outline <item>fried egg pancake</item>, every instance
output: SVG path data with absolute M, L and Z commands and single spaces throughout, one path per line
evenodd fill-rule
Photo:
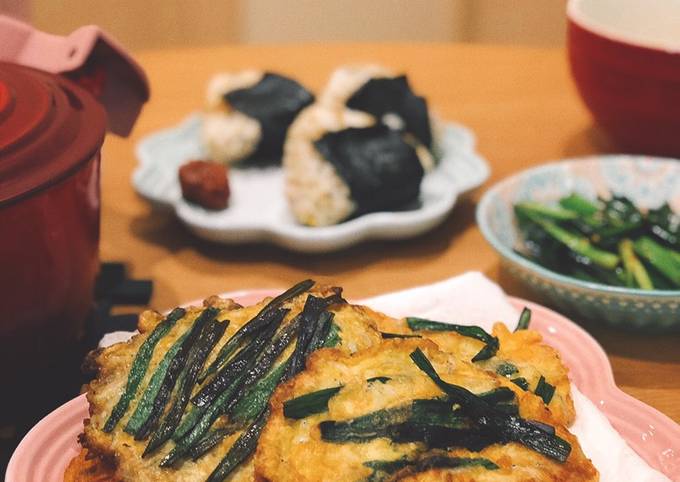
M 85 429 L 80 442 L 93 454 L 112 461 L 116 477 L 122 481 L 158 481 L 162 480 L 203 481 L 215 468 L 241 433 L 239 431 L 224 439 L 218 446 L 196 461 L 187 460 L 172 468 L 159 468 L 159 463 L 175 444 L 171 440 L 150 456 L 141 458 L 147 441 L 135 441 L 133 436 L 123 431 L 125 426 L 155 369 L 171 346 L 191 325 L 203 308 L 199 307 L 190 307 L 183 318 L 160 340 L 153 353 L 149 367 L 128 410 L 111 433 L 105 433 L 102 429 L 124 389 L 133 360 L 141 345 L 153 328 L 164 318 L 159 312 L 147 311 L 140 316 L 139 325 L 140 334 L 126 343 L 120 343 L 99 351 L 91 356 L 90 362 L 98 371 L 97 378 L 89 386 L 87 397 L 90 407 L 90 419 L 85 421 Z M 344 304 L 334 304 L 327 309 L 335 314 L 333 321 L 339 330 L 340 343 L 337 349 L 343 353 L 351 353 L 381 343 L 381 337 L 375 326 L 373 312 L 368 308 Z M 221 308 L 217 320 L 231 320 L 225 333 L 212 351 L 205 365 L 212 363 L 220 349 L 236 331 L 259 312 L 269 302 L 269 298 L 253 306 L 243 307 L 231 300 L 212 297 L 204 302 L 205 307 L 212 306 Z M 318 286 L 284 303 L 283 307 L 291 309 L 280 326 L 286 326 L 302 309 L 308 294 L 325 297 L 336 293 L 334 288 Z M 253 465 L 249 461 L 242 464 L 233 472 L 228 480 L 235 482 L 253 480 Z M 278 359 L 277 364 L 286 359 L 292 352 L 295 344 L 291 343 Z M 224 424 L 225 420 L 218 420 L 217 425 Z M 197 385 L 192 394 L 199 390 Z
M 446 455 L 460 457 L 484 457 L 497 465 L 499 469 L 491 470 L 479 466 L 450 469 L 434 469 L 412 474 L 406 468 L 386 479 L 372 477 L 374 471 L 363 464 L 371 460 L 391 461 L 406 457 L 420 456 L 429 451 L 421 442 L 396 443 L 383 436 L 359 443 L 332 443 L 322 439 L 319 424 L 327 420 L 344 421 L 382 409 L 401 406 L 415 399 L 431 399 L 442 396 L 443 392 L 409 357 L 417 347 L 422 350 L 442 378 L 447 382 L 464 387 L 474 393 L 482 393 L 505 385 L 504 377 L 441 350 L 433 341 L 425 339 L 395 339 L 353 354 L 347 354 L 335 349 L 321 349 L 309 357 L 306 370 L 276 390 L 271 401 L 272 414 L 262 434 L 255 457 L 255 476 L 257 481 L 302 481 L 431 480 L 468 481 L 598 481 L 598 473 L 583 453 L 576 439 L 552 414 L 539 397 L 514 386 L 521 418 L 542 422 L 554 426 L 557 435 L 571 444 L 571 452 L 563 464 L 517 443 L 493 444 L 476 453 L 466 449 L 449 450 Z M 284 402 L 321 389 L 343 386 L 329 401 L 327 411 L 296 420 L 284 417 Z M 386 382 L 367 381 L 375 377 L 388 377 Z

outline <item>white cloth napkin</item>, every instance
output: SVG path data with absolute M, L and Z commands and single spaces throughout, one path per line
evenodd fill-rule
M 519 314 L 509 302 L 500 287 L 478 272 L 470 272 L 438 283 L 374 297 L 360 302 L 394 317 L 417 316 L 443 321 L 449 321 L 461 324 L 474 324 L 490 330 L 495 322 L 502 322 L 514 330 Z M 646 482 L 660 482 L 671 481 L 667 477 L 650 467 L 625 441 L 611 425 L 602 412 L 572 383 L 572 391 L 576 412 L 576 421 L 570 429 L 578 438 L 584 452 L 600 472 L 600 482 L 619 482 L 623 481 Z

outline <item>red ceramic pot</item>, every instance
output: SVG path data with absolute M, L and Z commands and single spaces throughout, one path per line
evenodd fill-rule
M 84 320 L 91 307 L 94 282 L 98 267 L 99 210 L 100 206 L 99 181 L 100 148 L 103 142 L 107 124 L 104 109 L 88 92 L 62 77 L 13 64 L 0 63 L 0 294 L 2 310 L 0 325 L 0 371 L 5 381 L 20 373 L 19 369 L 57 356 L 64 347 L 78 338 Z
M 652 2 L 636 0 L 570 0 L 567 7 L 568 25 L 568 52 L 572 73 L 581 96 L 597 122 L 622 149 L 630 152 L 680 157 L 680 30 L 678 26 L 678 2 L 674 0 L 659 0 Z

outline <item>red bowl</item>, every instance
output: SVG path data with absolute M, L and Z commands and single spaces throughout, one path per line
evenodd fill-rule
M 642 2 L 638 0 L 570 0 L 567 7 L 568 27 L 568 53 L 572 74 L 581 96 L 597 122 L 621 148 L 629 152 L 680 157 L 680 28 L 678 24 L 678 3 L 673 0 L 658 0 L 654 2 Z

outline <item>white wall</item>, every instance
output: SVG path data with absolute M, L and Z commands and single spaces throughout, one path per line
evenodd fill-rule
M 0 0 L 0 11 L 12 11 L 26 17 L 38 27 L 54 33 L 68 33 L 80 25 L 92 23 L 100 25 L 132 49 L 227 43 L 249 43 L 323 41 L 463 41 L 541 45 L 562 45 L 564 37 L 564 0 L 219 0 Z

